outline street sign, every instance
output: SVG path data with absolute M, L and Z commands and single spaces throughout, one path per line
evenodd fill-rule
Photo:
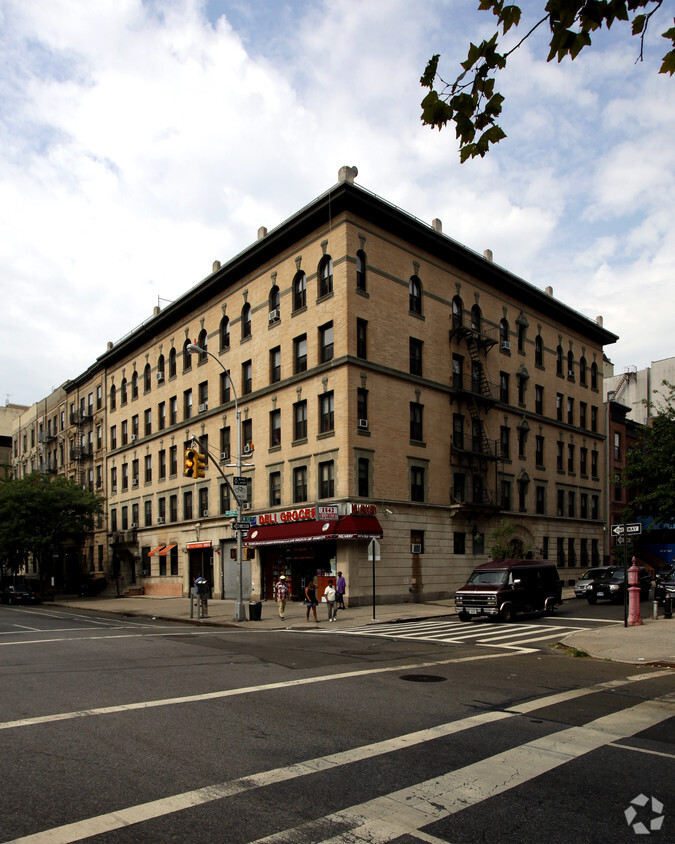
M 233 485 L 237 486 L 241 485 L 246 486 L 246 477 L 236 476 L 234 477 L 233 478 Z
M 232 523 L 233 529 L 237 531 L 239 530 L 244 531 L 248 531 L 251 526 L 250 522 L 236 521 Z
M 617 524 L 611 526 L 611 532 L 613 536 L 634 535 L 640 535 L 642 532 L 642 523 L 630 523 L 628 524 Z
M 236 517 L 237 515 L 237 510 L 229 510 L 224 513 L 224 517 L 229 518 Z
M 373 538 L 370 542 L 368 548 L 368 555 L 371 560 L 380 561 L 380 545 L 377 539 Z

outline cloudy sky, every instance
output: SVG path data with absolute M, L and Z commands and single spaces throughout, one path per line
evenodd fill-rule
M 214 259 L 226 261 L 255 240 L 258 226 L 274 227 L 335 183 L 340 165 L 357 165 L 358 183 L 427 222 L 440 217 L 445 233 L 479 252 L 491 248 L 496 262 L 541 288 L 552 285 L 556 297 L 621 336 L 607 351 L 617 371 L 673 356 L 675 253 L 675 79 L 656 73 L 668 43 L 659 35 L 673 22 L 662 8 L 651 24 L 643 63 L 636 63 L 639 45 L 624 24 L 594 39 L 594 48 L 571 63 L 547 64 L 543 32 L 514 54 L 498 85 L 506 98 L 503 126 L 508 136 L 487 158 L 460 165 L 453 131 L 435 132 L 421 125 L 419 78 L 431 53 L 440 52 L 442 76 L 452 78 L 469 45 L 494 32 L 493 15 L 478 11 L 476 0 L 125 0 L 0 0 L 0 280 L 4 310 L 0 333 L 0 400 L 29 405 L 87 368 L 107 347 L 150 316 L 155 305 L 174 299 L 208 275 Z M 544 0 L 522 2 L 527 20 L 534 22 Z

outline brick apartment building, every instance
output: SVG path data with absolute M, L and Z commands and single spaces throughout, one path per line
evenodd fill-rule
M 231 514 L 236 506 L 223 475 L 232 480 L 237 454 L 237 409 L 240 414 L 247 511 L 257 522 L 247 533 L 243 596 L 270 597 L 273 580 L 284 571 L 298 597 L 308 577 L 344 572 L 352 604 L 370 601 L 373 569 L 366 550 L 372 537 L 380 540 L 381 558 L 376 565 L 378 601 L 423 601 L 451 595 L 475 565 L 488 559 L 491 534 L 503 517 L 515 526 L 514 552 L 555 559 L 566 579 L 602 559 L 606 474 L 606 430 L 602 386 L 603 347 L 617 336 L 542 291 L 444 235 L 437 219 L 429 226 L 354 184 L 355 169 L 341 168 L 339 183 L 272 231 L 261 229 L 257 241 L 179 298 L 104 352 L 87 372 L 65 385 L 58 402 L 30 422 L 50 434 L 56 468 L 106 496 L 106 516 L 85 557 L 89 570 L 104 572 L 123 591 L 185 595 L 194 576 L 205 573 L 216 596 L 236 597 L 237 577 Z M 193 480 L 183 476 L 184 451 L 195 436 L 210 456 L 205 478 Z M 14 472 L 26 471 L 31 457 L 25 428 L 15 431 Z M 194 342 L 209 354 L 189 353 Z

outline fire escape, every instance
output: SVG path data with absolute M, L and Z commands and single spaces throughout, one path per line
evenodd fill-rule
M 453 468 L 452 501 L 453 507 L 468 514 L 487 515 L 500 509 L 497 492 L 498 463 L 501 459 L 499 441 L 488 438 L 486 422 L 488 413 L 497 404 L 496 389 L 489 381 L 486 372 L 486 355 L 498 341 L 497 328 L 483 328 L 479 319 L 472 315 L 472 326 L 466 326 L 455 321 L 449 335 L 451 348 L 467 351 L 471 370 L 465 372 L 467 360 L 464 354 L 453 354 L 452 388 L 452 402 L 459 409 L 453 418 L 451 461 Z M 471 425 L 471 431 L 464 432 L 465 410 Z

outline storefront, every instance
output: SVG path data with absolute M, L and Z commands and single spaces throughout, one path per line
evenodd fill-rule
M 382 529 L 376 517 L 376 505 L 345 504 L 320 507 L 309 507 L 258 515 L 244 542 L 246 546 L 259 549 L 261 588 L 261 598 L 269 599 L 273 598 L 273 586 L 281 574 L 285 575 L 291 586 L 292 600 L 303 600 L 305 587 L 310 580 L 315 580 L 321 589 L 323 578 L 336 577 L 338 569 L 349 573 L 344 543 L 365 542 L 382 537 Z

